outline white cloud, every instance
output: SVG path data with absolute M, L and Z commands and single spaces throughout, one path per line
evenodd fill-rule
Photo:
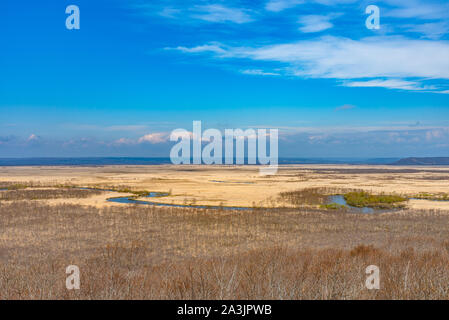
M 116 145 L 135 145 L 145 143 L 155 144 L 159 144 L 164 143 L 169 141 L 169 133 L 163 132 L 154 132 L 156 133 L 152 133 L 144 135 L 137 139 L 125 138 L 121 138 L 117 140 L 116 140 L 111 144 Z
M 121 138 L 119 139 L 114 141 L 113 144 L 118 145 L 131 145 L 136 143 L 135 140 L 130 139 L 126 138 Z
M 354 3 L 359 1 L 361 0 L 315 0 L 313 1 L 319 4 L 331 6 L 334 6 L 342 4 L 349 4 Z
M 392 89 L 411 90 L 415 91 L 426 90 L 435 90 L 436 88 L 432 86 L 424 86 L 420 83 L 416 81 L 409 81 L 398 79 L 388 79 L 384 80 L 380 79 L 375 79 L 377 80 L 344 82 L 343 86 L 352 87 L 380 87 Z
M 190 140 L 195 141 L 210 142 L 211 140 L 212 139 L 207 139 L 190 131 L 188 131 L 184 129 L 176 129 L 171 132 L 170 140 L 171 139 L 173 138 L 172 142 L 173 141 L 177 138 L 180 139 L 192 139 Z
M 266 10 L 274 12 L 278 12 L 298 6 L 298 5 L 306 3 L 306 1 L 304 0 L 270 0 L 266 3 L 265 8 Z M 358 1 L 360 0 L 316 0 L 310 1 L 310 0 L 307 2 L 313 2 L 324 5 L 331 6 L 336 6 L 334 5 L 353 3 Z
M 440 128 L 436 129 L 433 129 L 426 132 L 426 139 L 427 141 L 438 140 L 447 139 L 447 138 L 449 134 L 449 128 Z
M 449 79 L 449 43 L 444 41 L 412 40 L 394 37 L 375 37 L 363 39 L 358 41 L 345 38 L 329 37 L 323 37 L 318 39 L 288 44 L 281 44 L 256 48 L 249 48 L 241 53 L 237 52 L 238 55 L 245 55 L 250 59 L 284 62 L 291 64 L 296 68 L 296 74 L 305 76 L 343 79 L 377 77 L 420 77 Z
M 422 3 L 418 1 L 385 1 L 397 5 L 397 8 L 382 11 L 382 16 L 388 17 L 403 18 L 435 19 L 447 18 L 449 14 L 449 4 L 437 3 Z
M 31 134 L 28 138 L 27 140 L 28 142 L 35 141 L 39 140 L 39 137 L 37 135 L 33 134 Z
M 333 27 L 333 24 L 330 22 L 331 18 L 330 16 L 322 15 L 308 15 L 300 17 L 298 22 L 303 25 L 298 29 L 302 32 L 305 33 L 311 33 L 323 31 L 329 29 Z
M 211 5 L 195 6 L 192 10 L 199 12 L 191 16 L 197 19 L 212 22 L 218 22 L 222 23 L 227 22 L 233 22 L 239 24 L 250 22 L 253 21 L 251 17 L 247 12 L 247 10 L 238 8 L 231 8 L 216 4 Z
M 208 44 L 191 48 L 180 46 L 173 49 L 178 50 L 187 53 L 200 53 L 209 52 L 217 54 L 226 54 L 227 52 L 226 50 L 219 46 L 221 45 L 212 43 Z M 165 48 L 168 49 L 172 49 L 170 48 Z
M 137 142 L 140 143 L 149 142 L 147 143 L 155 144 L 167 142 L 169 139 L 169 135 L 166 133 L 152 133 L 143 136 L 139 138 Z
M 436 22 L 432 23 L 427 23 L 415 25 L 406 25 L 405 27 L 407 31 L 412 32 L 420 33 L 424 35 L 426 37 L 430 39 L 438 39 L 448 33 L 449 29 L 449 23 L 447 22 Z
M 243 74 L 252 75 L 271 76 L 277 76 L 281 75 L 279 73 L 269 72 L 264 71 L 259 69 L 249 69 L 245 70 L 241 70 L 242 75 Z
M 266 10 L 274 12 L 279 12 L 296 6 L 305 2 L 304 0 L 271 0 L 266 4 L 265 8 Z
M 332 28 L 334 25 L 329 21 L 342 15 L 338 13 L 326 15 L 309 15 L 301 16 L 298 21 L 302 26 L 298 29 L 305 33 L 309 33 L 320 32 Z
M 170 18 L 176 18 L 177 15 L 181 13 L 181 10 L 179 9 L 174 8 L 170 7 L 165 7 L 167 8 L 163 8 L 158 14 L 163 17 Z
M 301 77 L 320 78 L 330 78 L 343 80 L 360 79 L 376 79 L 377 82 L 367 83 L 373 86 L 382 84 L 394 87 L 411 90 L 418 90 L 427 89 L 414 82 L 397 82 L 407 78 L 422 79 L 449 79 L 449 41 L 415 40 L 402 37 L 385 36 L 381 37 L 371 37 L 359 40 L 353 40 L 341 37 L 325 36 L 319 38 L 292 43 L 268 45 L 259 47 L 227 47 L 218 43 L 190 48 L 180 47 L 176 49 L 185 52 L 195 52 L 212 53 L 218 58 L 241 58 L 264 62 L 278 62 L 284 64 L 287 73 Z
M 333 131 L 311 132 L 295 132 L 284 135 L 282 141 L 294 143 L 305 143 L 313 145 L 327 145 L 329 146 L 337 144 L 369 146 L 369 148 L 378 148 L 381 150 L 390 145 L 396 145 L 400 146 L 400 150 L 404 150 L 408 148 L 418 149 L 439 147 L 446 143 L 449 136 L 449 128 L 441 128 L 415 129 L 406 128 L 397 130 L 396 129 L 382 128 L 371 130 L 349 131 Z M 395 149 L 390 149 L 389 156 Z

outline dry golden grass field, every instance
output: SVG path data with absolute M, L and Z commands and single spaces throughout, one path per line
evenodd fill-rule
M 449 299 L 449 202 L 428 200 L 449 195 L 449 168 L 439 167 L 347 166 L 295 166 L 282 167 L 275 176 L 259 176 L 257 167 L 139 166 L 72 167 L 0 167 L 0 189 L 7 189 L 0 192 L 0 299 Z M 348 190 L 363 190 L 375 194 L 392 194 L 412 198 L 425 194 L 427 199 L 408 199 L 401 208 L 381 210 L 371 214 L 321 207 L 323 195 L 344 193 Z M 168 196 L 150 199 L 160 203 L 193 205 L 189 208 L 117 203 L 106 200 L 111 197 L 130 196 L 143 200 L 143 191 L 168 193 Z M 368 290 L 365 286 L 365 267 L 376 264 L 380 270 L 380 290 Z M 66 290 L 67 265 L 78 265 L 81 273 L 81 290 Z M 197 205 L 223 206 L 218 209 L 194 207 Z M 248 210 L 231 210 L 225 207 L 248 207 Z M 76 187 L 87 187 L 110 190 L 80 189 Z

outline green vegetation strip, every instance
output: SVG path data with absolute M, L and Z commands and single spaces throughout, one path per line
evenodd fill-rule
M 22 184 L 15 184 L 11 185 L 8 185 L 6 188 L 6 189 L 11 191 L 12 190 L 20 190 L 25 189 L 29 186 Z
M 396 195 L 390 195 L 384 194 L 378 195 L 374 195 L 364 191 L 358 192 L 350 192 L 343 195 L 348 205 L 360 208 L 365 207 L 386 209 L 402 207 L 404 202 L 408 200 L 408 199 L 402 196 Z
M 449 201 L 449 195 L 445 193 L 434 194 L 428 193 L 419 193 L 419 194 L 412 197 L 412 198 L 417 199 L 431 200 L 438 201 Z
M 331 204 L 326 204 L 320 205 L 321 210 L 322 209 L 333 210 L 345 210 L 349 208 L 347 206 L 334 203 L 329 203 Z

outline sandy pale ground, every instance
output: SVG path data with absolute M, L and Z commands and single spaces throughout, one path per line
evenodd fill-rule
M 47 185 L 66 184 L 88 187 L 127 187 L 137 190 L 143 190 L 172 193 L 169 197 L 152 199 L 160 203 L 237 206 L 249 207 L 254 206 L 273 207 L 281 205 L 277 200 L 280 192 L 312 187 L 355 188 L 376 192 L 397 193 L 412 195 L 422 192 L 433 193 L 449 193 L 449 167 L 414 167 L 334 165 L 299 165 L 281 166 L 277 174 L 272 176 L 263 176 L 259 174 L 259 166 L 192 166 L 157 165 L 153 166 L 112 166 L 90 167 L 0 167 L 0 181 L 37 182 Z M 67 199 L 39 200 L 51 203 L 68 203 L 90 205 L 98 207 L 118 205 L 127 205 L 107 202 L 106 198 L 127 195 L 122 193 L 106 192 L 86 199 Z M 442 202 L 423 200 L 410 200 L 408 206 L 415 209 L 434 209 L 449 210 L 449 202 Z

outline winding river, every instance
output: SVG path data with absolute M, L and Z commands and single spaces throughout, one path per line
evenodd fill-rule
M 250 207 L 226 206 L 200 205 L 184 204 L 175 204 L 163 203 L 147 200 L 137 200 L 135 194 L 131 196 L 117 197 L 108 198 L 107 201 L 110 202 L 125 204 L 130 204 L 149 205 L 165 207 L 186 208 L 210 209 L 219 210 L 254 210 Z M 360 208 L 348 205 L 343 195 L 333 195 L 328 197 L 328 203 L 332 204 L 333 203 L 345 206 L 349 208 L 351 212 L 355 213 L 370 214 L 386 212 L 392 210 L 378 209 L 367 207 Z M 168 193 L 154 192 L 150 192 L 146 195 L 142 196 L 138 196 L 138 198 L 144 198 L 153 199 L 168 196 Z M 109 189 L 82 187 L 77 187 L 77 189 L 84 190 L 95 190 L 107 192 L 115 192 L 119 193 L 120 191 Z M 0 188 L 0 191 L 7 191 L 10 189 L 4 188 Z M 449 201 L 447 200 L 429 200 L 432 201 Z M 215 181 L 217 182 L 224 183 L 224 181 Z M 410 198 L 411 200 L 415 198 Z
M 132 204 L 138 204 L 160 206 L 168 207 L 185 208 L 192 208 L 224 210 L 252 210 L 252 208 L 246 207 L 237 207 L 217 206 L 195 205 L 191 205 L 171 204 L 155 202 L 151 201 L 139 200 L 135 199 L 134 196 L 129 196 L 125 197 L 117 197 L 106 199 L 110 202 Z M 163 193 L 155 192 L 151 192 L 147 195 L 141 198 L 155 198 L 167 196 L 169 194 Z M 110 190 L 104 190 L 107 191 L 112 191 Z

